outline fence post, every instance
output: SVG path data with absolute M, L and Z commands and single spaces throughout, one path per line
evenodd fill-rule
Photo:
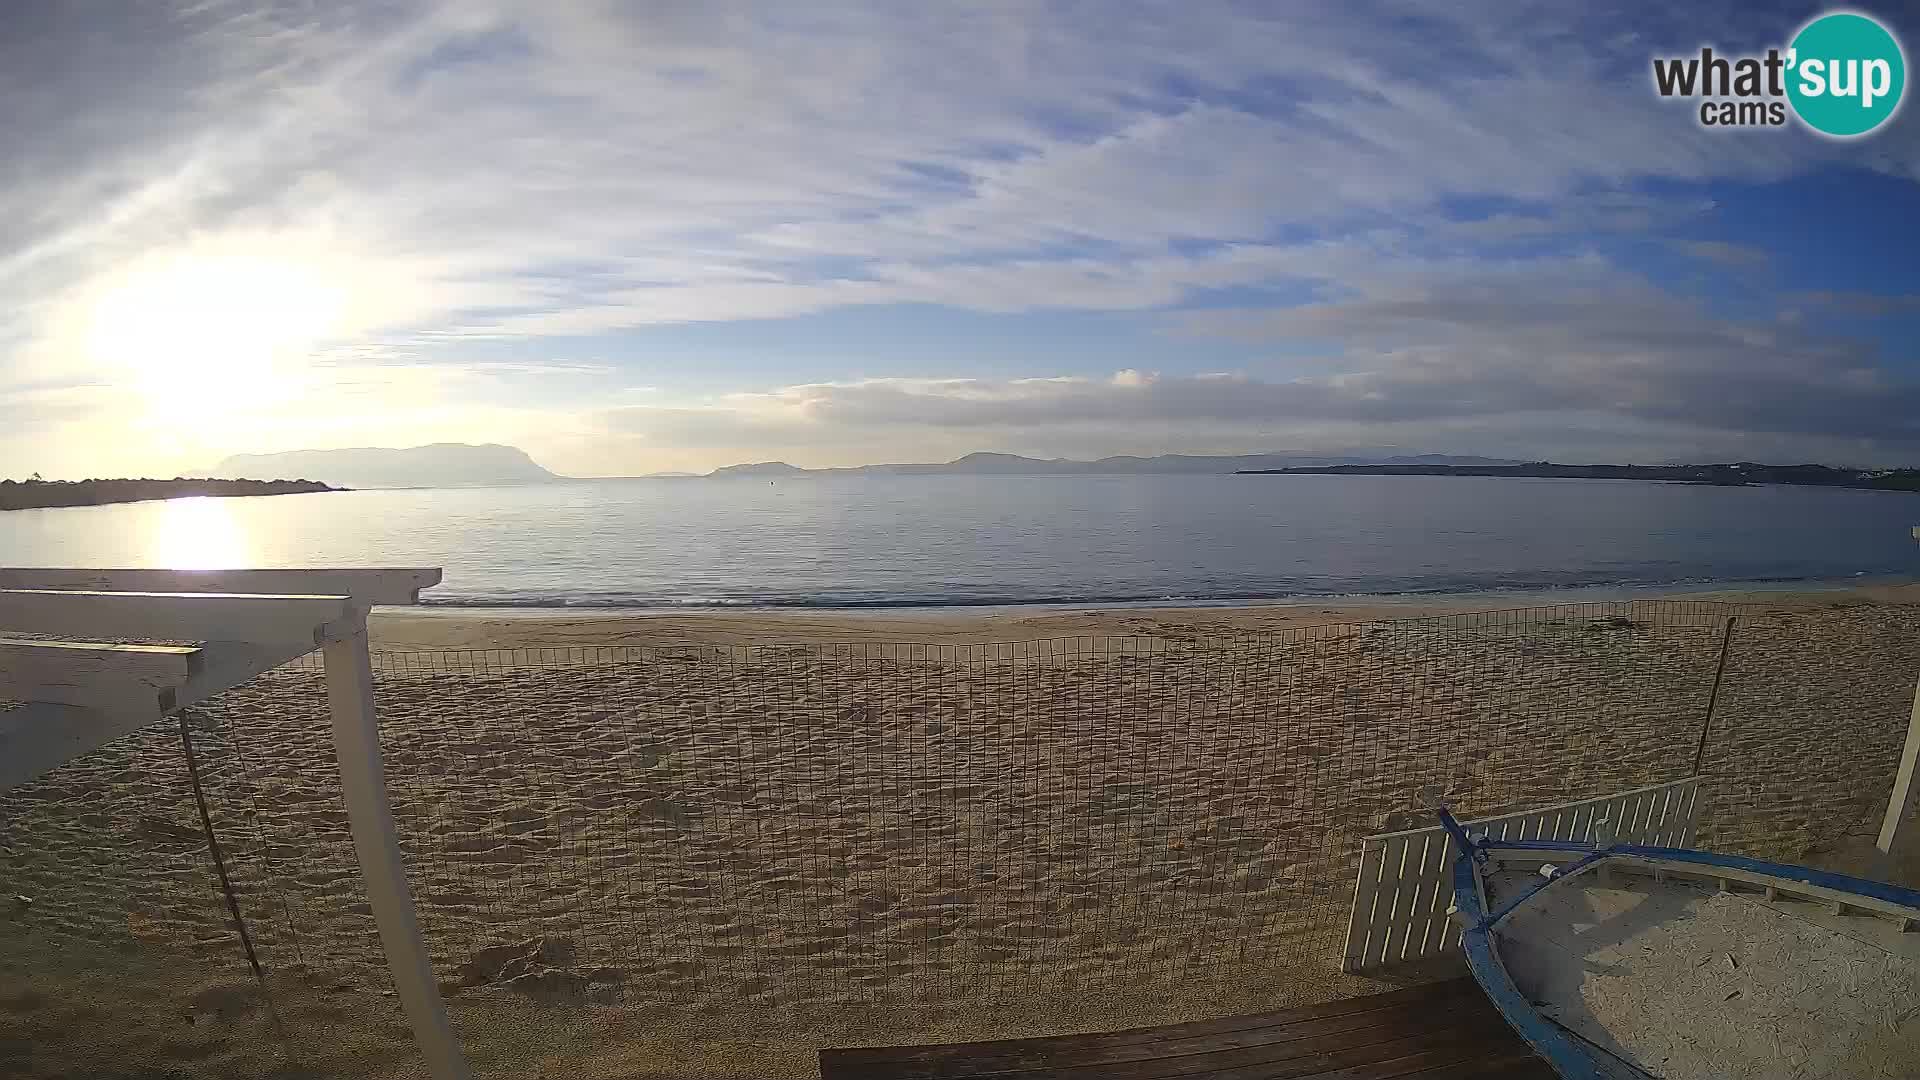
M 1717 663 L 1705 715 L 1697 745 L 1690 775 L 1698 776 L 1703 766 L 1704 754 L 1711 731 L 1726 667 L 1732 631 L 1737 615 L 1728 615 L 1723 626 Z
M 364 607 L 357 614 L 357 625 L 324 644 L 325 673 L 333 736 L 355 848 L 398 998 L 434 1080 L 471 1080 L 426 953 L 405 875 L 386 787 L 373 694 Z

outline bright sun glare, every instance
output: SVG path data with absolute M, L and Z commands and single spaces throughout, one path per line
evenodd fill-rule
M 139 393 L 150 416 L 173 423 L 219 425 L 289 393 L 288 359 L 319 342 L 339 320 L 342 290 L 305 264 L 268 257 L 198 254 L 172 258 L 136 269 L 102 296 L 91 312 L 90 339 L 94 358 L 121 373 Z
M 220 569 L 250 565 L 248 536 L 224 498 L 198 497 L 167 500 L 160 503 L 148 541 L 149 565 L 173 569 Z

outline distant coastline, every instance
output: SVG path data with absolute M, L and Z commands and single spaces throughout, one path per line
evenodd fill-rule
M 1355 450 L 1322 454 L 1296 453 L 1266 453 L 1243 455 L 1167 454 L 1152 457 L 1111 456 L 1089 461 L 1063 458 L 1042 459 L 1004 453 L 976 452 L 942 463 L 899 463 L 817 468 L 802 468 L 780 460 L 725 466 L 704 474 L 710 478 L 742 477 L 768 479 L 852 475 L 920 476 L 928 475 L 1017 476 L 1098 475 L 1188 475 L 1280 470 L 1284 467 L 1371 464 L 1467 466 L 1513 465 L 1521 463 L 1511 459 L 1431 454 L 1410 455 L 1376 451 Z
M 310 493 L 348 490 L 309 480 L 252 480 L 238 479 L 177 478 L 169 480 L 149 479 L 121 479 L 72 481 L 0 480 L 0 510 L 77 507 L 194 497 L 239 497 Z
M 1546 462 L 1509 465 L 1361 464 L 1238 470 L 1245 475 L 1382 475 L 1618 479 L 1735 487 L 1769 484 L 1920 492 L 1920 469 L 1865 470 L 1841 469 L 1818 465 L 1771 466 L 1748 462 L 1720 464 L 1655 466 L 1621 465 L 1564 465 Z

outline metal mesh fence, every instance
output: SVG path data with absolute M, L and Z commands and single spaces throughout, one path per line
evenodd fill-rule
M 1903 735 L 1920 634 L 1901 609 L 1826 610 L 1785 615 L 1699 602 L 1561 605 L 1465 616 L 1172 638 L 1076 638 L 974 646 L 644 647 L 376 654 L 388 780 L 428 945 L 446 990 L 594 1005 L 663 1005 L 709 999 L 806 1003 L 1011 1001 L 1139 987 L 1261 981 L 1276 1004 L 1331 994 L 1361 837 L 1415 822 L 1418 789 L 1444 791 L 1464 816 L 1527 808 L 1706 773 L 1703 847 L 1798 858 L 1877 814 Z M 321 983 L 381 988 L 385 965 L 358 885 L 315 658 L 225 694 L 193 717 L 213 818 L 265 964 Z M 180 801 L 179 731 L 147 730 L 0 798 L 0 837 L 37 892 L 66 895 L 88 882 L 114 899 L 59 903 L 64 932 L 88 934 L 88 921 L 141 919 L 198 948 L 236 951 L 204 863 L 204 842 Z M 118 792 L 120 811 L 86 810 L 93 790 Z

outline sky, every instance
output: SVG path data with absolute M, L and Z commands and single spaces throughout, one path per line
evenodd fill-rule
M 1744 4 L 1052 3 L 289 3 L 11 0 L 0 13 L 0 476 L 192 475 L 230 454 L 454 441 L 512 443 L 566 475 L 628 475 L 778 459 L 808 466 L 947 459 L 976 449 L 1050 456 L 1387 449 L 1574 461 L 1760 460 L 1920 466 L 1920 120 L 1910 104 L 1872 135 L 1839 142 L 1798 126 L 1718 130 L 1652 89 L 1652 57 L 1781 47 L 1821 7 Z M 1920 8 L 1864 5 L 1914 48 Z

